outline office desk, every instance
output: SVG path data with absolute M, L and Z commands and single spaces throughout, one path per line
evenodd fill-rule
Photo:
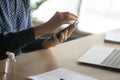
M 120 80 L 120 73 L 119 71 L 115 71 L 111 69 L 103 68 L 101 67 L 88 65 L 78 64 L 77 59 L 82 55 L 83 55 L 86 50 L 93 45 L 101 45 L 113 47 L 118 48 L 120 48 L 120 44 L 110 43 L 104 43 L 104 34 L 96 34 L 98 35 L 93 35 L 82 38 L 81 38 L 67 42 L 60 44 L 59 45 L 55 47 L 50 49 L 40 50 L 29 53 L 24 54 L 16 57 L 17 61 L 16 65 L 16 69 L 15 80 L 25 80 L 26 77 L 32 75 L 34 75 L 46 72 L 51 70 L 56 69 L 61 67 L 70 69 L 77 72 L 83 73 L 83 74 L 91 76 L 99 79 L 100 80 Z M 0 61 L 0 80 L 2 80 L 4 69 L 4 62 L 6 61 L 2 60 L 4 61 Z M 120 31 L 120 29 L 119 29 L 115 31 Z M 7 79 L 10 80 L 12 79 Z

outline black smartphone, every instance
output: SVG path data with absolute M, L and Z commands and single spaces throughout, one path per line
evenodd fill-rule
M 74 24 L 76 26 L 78 23 L 78 21 L 76 21 L 74 22 L 62 30 L 57 33 L 56 32 L 57 38 L 60 38 L 61 32 L 63 32 L 68 29 L 72 27 Z M 53 38 L 52 36 L 50 39 Z

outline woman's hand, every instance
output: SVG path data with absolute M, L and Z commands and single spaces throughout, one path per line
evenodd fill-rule
M 64 42 L 65 41 L 70 37 L 72 33 L 75 29 L 75 26 L 71 27 L 70 29 L 66 30 L 63 32 L 61 32 L 61 34 L 59 38 L 58 39 L 56 35 L 53 36 L 53 39 L 45 39 L 42 44 L 42 47 L 46 49 L 52 47 L 53 47 L 59 44 L 60 43 Z
M 75 15 L 69 12 L 56 12 L 54 16 L 47 22 L 44 24 L 45 28 L 44 26 L 45 30 L 46 30 L 50 33 L 54 31 L 62 25 L 64 24 L 68 24 L 69 22 L 74 20 L 75 21 L 79 20 L 77 19 L 79 18 Z
M 41 25 L 39 25 L 35 27 L 34 28 L 35 37 L 36 39 L 40 37 L 42 35 L 53 32 L 54 31 L 62 25 L 65 24 L 69 23 L 69 22 L 74 20 L 75 21 L 79 20 L 77 19 L 79 18 L 75 15 L 69 12 L 56 12 L 54 16 L 49 20 L 45 23 Z M 50 42 L 54 42 L 52 41 L 47 41 Z M 68 33 L 69 33 L 69 32 L 68 31 Z

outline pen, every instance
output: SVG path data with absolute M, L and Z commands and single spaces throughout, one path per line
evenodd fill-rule
M 62 78 L 60 78 L 60 80 L 65 80 Z

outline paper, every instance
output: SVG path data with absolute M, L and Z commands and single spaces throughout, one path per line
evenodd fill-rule
M 94 78 L 93 78 L 86 75 L 84 75 L 80 73 L 75 72 L 64 68 L 61 68 L 51 71 L 41 74 L 33 76 L 29 76 L 28 79 L 37 80 L 99 80 Z
M 118 32 L 109 32 L 105 34 L 105 41 L 109 41 L 112 42 L 120 43 L 120 33 Z

